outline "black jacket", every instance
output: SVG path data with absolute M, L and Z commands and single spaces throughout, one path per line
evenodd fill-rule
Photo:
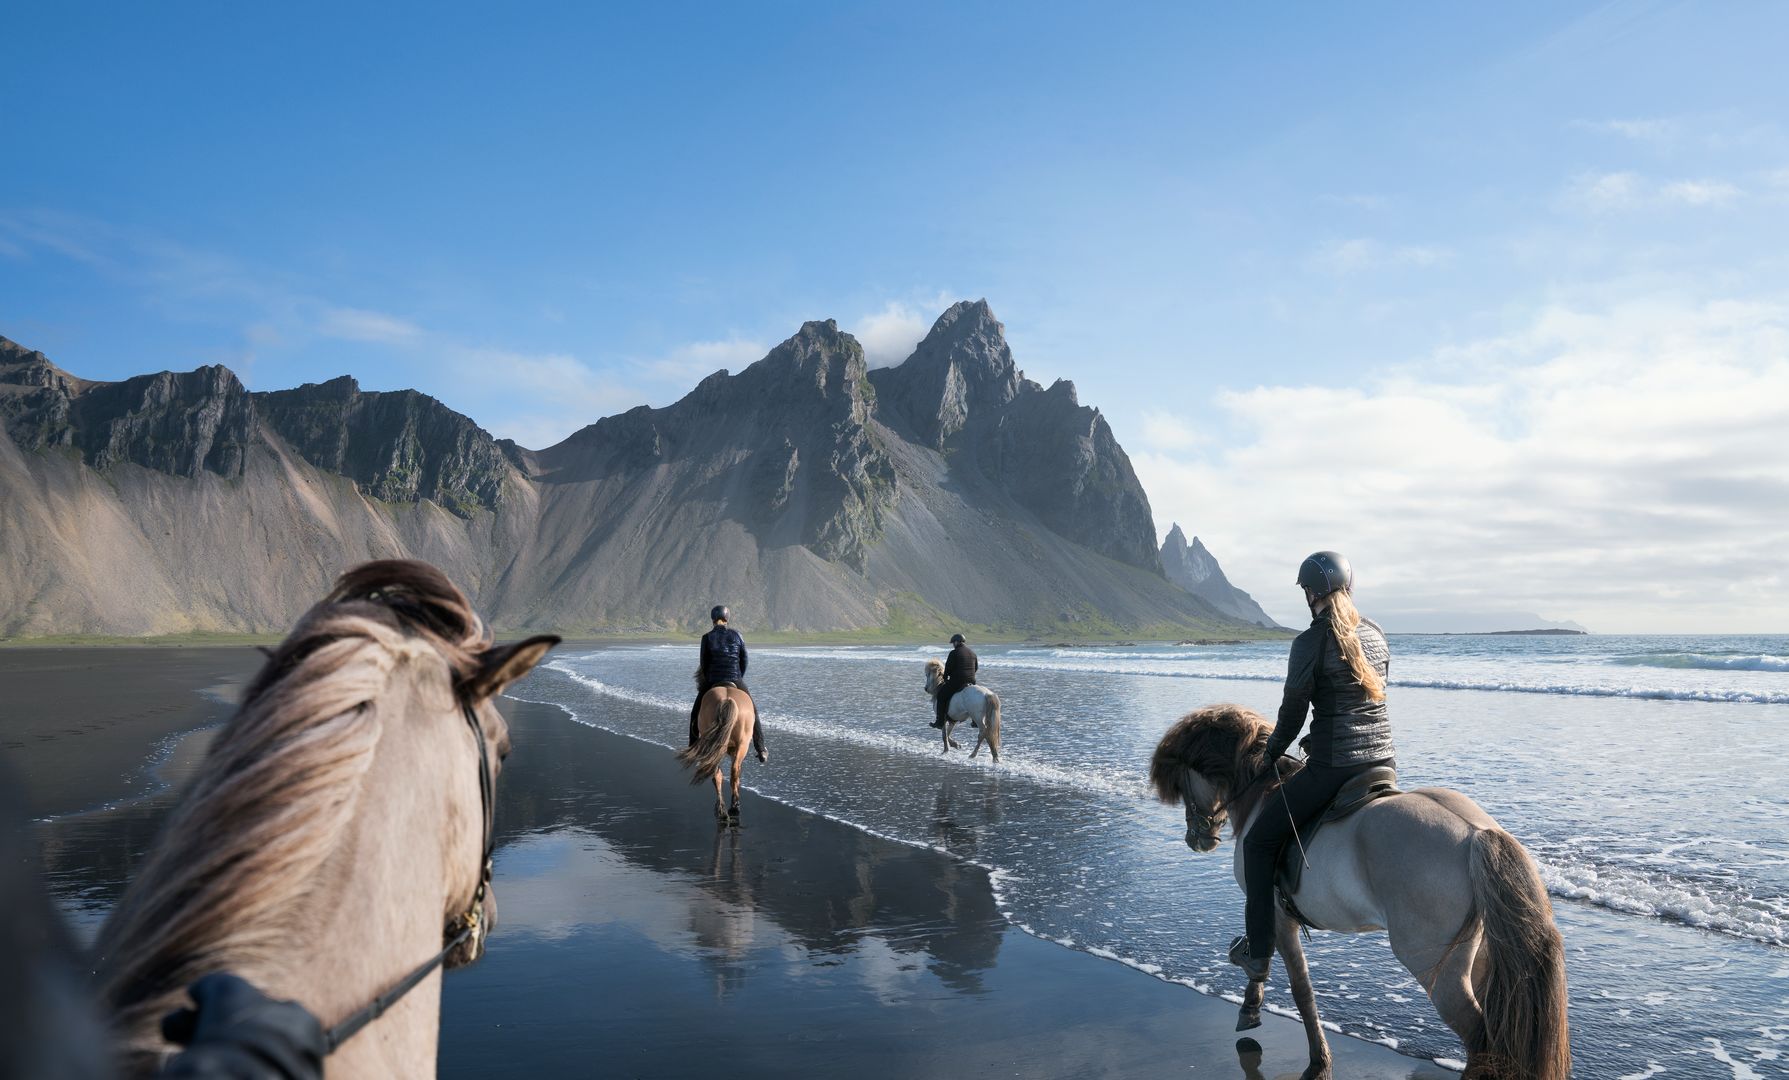
M 968 685 L 975 683 L 979 665 L 977 655 L 964 643 L 955 646 L 945 660 L 942 687 L 954 691 Z
M 706 686 L 742 680 L 746 672 L 748 660 L 747 648 L 740 635 L 728 626 L 717 626 L 701 638 L 701 661 L 702 683 Z
M 1271 750 L 1283 752 L 1297 738 L 1309 709 L 1312 715 L 1308 757 L 1315 764 L 1336 767 L 1362 765 L 1395 757 L 1386 702 L 1372 700 L 1342 656 L 1327 615 L 1322 615 L 1294 640 L 1291 648 L 1287 681 L 1277 723 L 1268 743 Z M 1389 670 L 1389 649 L 1380 627 L 1363 618 L 1356 632 L 1365 656 L 1384 678 Z

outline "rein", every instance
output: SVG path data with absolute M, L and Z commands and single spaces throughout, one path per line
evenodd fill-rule
M 485 737 L 471 702 L 462 701 L 462 711 L 479 749 L 483 840 L 480 880 L 467 910 L 449 921 L 444 930 L 445 945 L 441 951 L 370 1002 L 325 1032 L 326 1056 L 333 1053 L 368 1024 L 377 1019 L 444 963 L 454 950 L 470 939 L 476 948 L 485 931 L 481 913 L 492 876 L 493 864 L 493 779 Z

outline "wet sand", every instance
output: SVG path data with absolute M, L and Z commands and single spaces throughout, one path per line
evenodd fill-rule
M 962 1073 L 1040 1077 L 1296 1076 L 1306 1061 L 1301 1028 L 1274 1015 L 1250 1035 L 1264 1047 L 1264 1061 L 1237 1057 L 1234 1006 L 1121 965 L 1028 936 L 1000 917 L 987 871 L 747 793 L 740 830 L 715 827 L 711 789 L 690 788 L 664 748 L 578 725 L 552 707 L 506 700 L 515 746 L 498 787 L 497 928 L 484 961 L 445 980 L 440 1061 L 441 1076 L 785 1076 L 930 1077 Z M 38 758 L 67 759 L 54 740 L 30 740 L 7 754 L 45 789 L 43 804 L 90 805 L 127 794 L 150 752 L 167 740 L 171 713 L 140 706 L 179 682 L 165 659 L 110 648 L 59 660 L 50 675 L 93 687 L 77 696 L 87 711 L 115 696 L 112 713 L 137 717 L 67 739 L 84 747 L 128 742 L 137 756 L 105 792 L 97 769 L 55 770 Z M 147 845 L 173 795 L 166 790 L 115 808 L 66 817 L 39 827 L 49 885 L 83 931 L 91 931 Z M 1379 1047 L 1332 1035 L 1338 1077 L 1441 1079 L 1455 1074 Z M 198 692 L 235 672 L 252 672 L 259 655 L 190 658 L 191 723 L 208 723 L 215 715 Z M 63 732 L 52 696 L 39 699 L 36 730 Z M 192 767 L 184 748 L 160 774 L 176 784 Z M 59 775 L 83 789 L 73 795 L 54 788 Z
M 33 819 L 68 814 L 147 792 L 156 785 L 147 768 L 156 752 L 181 733 L 228 718 L 234 693 L 262 666 L 263 654 L 247 646 L 183 648 L 41 647 L 0 649 L 0 756 L 12 782 L 19 784 L 27 812 Z

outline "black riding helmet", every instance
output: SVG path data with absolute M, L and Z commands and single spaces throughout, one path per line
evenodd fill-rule
M 711 621 L 717 622 L 726 621 L 730 621 L 730 609 L 725 605 L 717 605 L 711 609 L 710 615 Z
M 1350 590 L 1352 585 L 1352 570 L 1348 559 L 1337 551 L 1318 551 L 1308 556 L 1300 566 L 1297 577 L 1297 584 L 1320 597 L 1328 595 L 1333 592 Z
M 966 642 L 965 637 L 960 633 L 954 633 L 949 640 L 951 645 L 962 644 Z

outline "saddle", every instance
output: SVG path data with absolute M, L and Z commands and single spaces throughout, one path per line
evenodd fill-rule
M 1309 850 L 1322 827 L 1328 823 L 1346 818 L 1367 804 L 1380 798 L 1403 793 L 1396 785 L 1397 776 L 1394 767 L 1380 766 L 1369 769 L 1345 783 L 1326 809 L 1299 832 L 1305 850 Z M 1303 855 L 1297 841 L 1288 841 L 1282 848 L 1276 866 L 1275 886 L 1279 903 L 1284 911 L 1305 927 L 1321 929 L 1303 915 L 1294 902 L 1301 880 L 1304 863 Z

